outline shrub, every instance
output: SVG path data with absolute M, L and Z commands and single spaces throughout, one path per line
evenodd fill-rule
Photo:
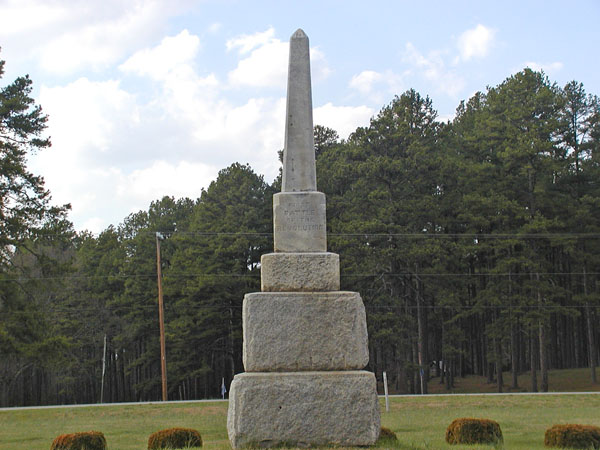
M 397 437 L 395 433 L 391 430 L 390 429 L 385 427 L 381 427 L 380 433 L 379 435 L 378 442 L 381 441 L 388 441 L 386 442 L 393 441 L 397 441 Z
M 570 424 L 563 424 L 561 425 L 555 425 L 545 431 L 544 445 L 548 447 L 572 448 L 581 449 L 587 449 L 589 448 L 600 449 L 600 427 L 586 425 Z
M 82 432 L 67 434 L 63 434 L 55 438 L 51 446 L 50 450 L 106 450 L 106 440 L 104 436 L 101 432 L 93 431 L 88 432 Z
M 499 424 L 493 420 L 469 418 L 460 418 L 455 420 L 447 427 L 445 439 L 448 444 L 492 444 L 503 441 L 502 433 Z
M 194 429 L 182 428 L 170 428 L 168 429 L 161 430 L 150 435 L 148 442 L 148 450 L 163 449 L 174 449 L 200 447 L 202 446 L 202 441 L 200 433 Z

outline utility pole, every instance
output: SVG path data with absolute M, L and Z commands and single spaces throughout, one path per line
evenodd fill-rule
M 162 397 L 162 401 L 167 401 L 167 385 L 166 362 L 165 335 L 164 330 L 164 311 L 163 302 L 162 281 L 161 262 L 160 241 L 164 237 L 158 232 L 156 232 L 157 265 L 158 296 L 159 314 L 160 340 L 161 362 Z

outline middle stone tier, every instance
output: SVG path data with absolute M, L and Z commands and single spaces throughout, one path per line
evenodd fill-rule
M 360 296 L 357 292 L 334 291 L 332 292 L 263 292 L 246 294 L 243 303 L 243 361 L 246 372 L 338 371 L 343 370 L 358 370 L 364 368 L 369 360 L 367 331 L 365 309 Z
M 340 291 L 340 277 L 339 254 L 327 252 L 311 252 L 309 253 L 275 253 L 263 254 L 261 258 L 261 292 L 303 292 L 326 291 Z

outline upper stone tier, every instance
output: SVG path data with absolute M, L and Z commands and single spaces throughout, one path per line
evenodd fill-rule
M 285 139 L 283 161 L 282 192 L 274 195 L 273 200 L 274 224 L 274 252 L 327 252 L 326 230 L 326 214 L 325 195 L 317 191 L 312 112 L 312 104 L 309 41 L 305 33 L 300 28 L 290 38 Z
M 309 39 L 303 30 L 299 29 L 291 36 L 289 58 L 285 142 L 283 157 L 282 192 L 317 191 L 314 145 L 310 64 L 309 45 Z

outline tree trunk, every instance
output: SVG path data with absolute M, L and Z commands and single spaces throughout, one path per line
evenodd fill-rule
M 531 392 L 538 392 L 537 379 L 537 343 L 532 329 L 530 332 L 530 355 L 531 377 Z
M 425 369 L 425 365 L 427 361 L 427 353 L 426 335 L 424 309 L 422 304 L 421 285 L 417 275 L 418 271 L 418 265 L 415 263 L 415 276 L 416 292 L 417 314 L 418 340 L 417 346 L 418 354 L 419 375 L 420 389 L 421 394 L 428 394 L 427 385 L 427 378 Z
M 545 326 L 543 320 L 539 320 L 539 333 L 540 363 L 540 367 L 541 381 L 540 388 L 542 392 L 548 392 L 548 375 L 547 352 L 546 339 Z
M 516 324 L 514 323 L 515 319 L 512 315 L 512 307 L 511 307 L 510 328 L 510 336 L 511 358 L 511 364 L 512 386 L 513 389 L 518 389 L 518 358 L 516 330 Z M 511 273 L 509 270 L 509 279 L 508 292 L 511 306 L 512 304 L 512 284 Z
M 539 351 L 540 363 L 541 383 L 540 387 L 542 392 L 548 392 L 548 364 L 547 357 L 546 334 L 544 319 L 540 319 L 538 323 Z M 542 298 L 539 283 L 540 280 L 539 273 L 536 273 L 536 279 L 538 283 L 537 290 L 538 304 L 541 314 L 542 312 Z
M 581 367 L 580 343 L 581 342 L 579 321 L 580 319 L 579 317 L 570 318 L 571 320 L 573 331 L 573 343 L 574 351 L 575 367 L 577 368 Z
M 501 340 L 498 338 L 494 338 L 493 341 L 495 349 L 495 353 L 497 381 L 497 389 L 499 393 L 503 393 L 503 388 L 502 357 Z
M 420 385 L 420 381 L 418 363 L 418 347 L 417 340 L 413 338 L 412 341 L 412 355 L 413 367 L 416 367 L 416 369 L 413 369 L 413 384 L 415 393 L 421 393 Z
M 593 384 L 597 384 L 596 367 L 596 352 L 594 336 L 593 322 L 591 316 L 591 312 L 589 302 L 587 297 L 588 293 L 587 282 L 587 274 L 586 267 L 584 264 L 583 273 L 584 295 L 586 299 L 585 302 L 585 311 L 587 330 L 588 345 L 589 359 L 589 364 L 591 375 L 591 379 Z

